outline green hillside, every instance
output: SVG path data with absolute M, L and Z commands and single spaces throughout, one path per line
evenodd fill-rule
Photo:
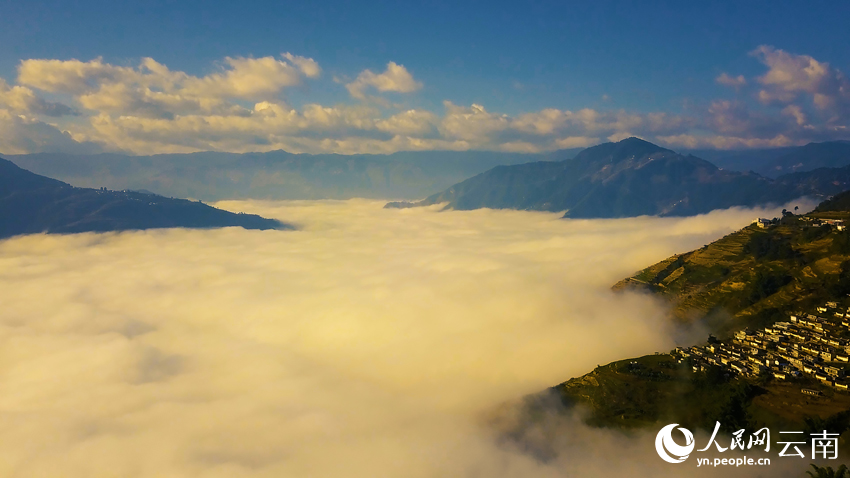
M 689 427 L 710 430 L 718 420 L 727 432 L 745 428 L 753 430 L 766 426 L 778 429 L 798 427 L 816 429 L 826 423 L 830 429 L 846 430 L 850 421 L 850 394 L 839 392 L 806 378 L 787 381 L 778 381 L 763 377 L 754 380 L 727 377 L 718 369 L 694 372 L 685 364 L 679 364 L 668 353 L 628 359 L 601 366 L 586 375 L 562 383 L 550 390 L 567 406 L 582 405 L 591 411 L 586 421 L 591 425 L 628 429 L 657 426 L 669 423 L 686 423 Z M 816 397 L 800 394 L 801 387 L 820 391 L 823 395 Z
M 568 410 L 578 405 L 588 411 L 585 420 L 591 425 L 621 429 L 652 428 L 669 423 L 683 423 L 692 428 L 712 429 L 718 420 L 727 432 L 745 428 L 751 431 L 766 426 L 775 429 L 829 430 L 842 433 L 842 448 L 850 444 L 850 394 L 844 387 L 850 374 L 850 364 L 833 355 L 821 362 L 801 354 L 813 343 L 823 343 L 818 349 L 827 350 L 827 341 L 838 355 L 850 348 L 850 332 L 844 312 L 850 305 L 850 235 L 836 220 L 850 219 L 850 191 L 826 201 L 810 214 L 799 216 L 787 214 L 762 228 L 754 224 L 699 249 L 668 258 L 614 285 L 615 290 L 647 290 L 671 301 L 675 320 L 691 323 L 702 321 L 721 341 L 711 338 L 712 346 L 678 349 L 675 355 L 663 353 L 613 362 L 527 399 L 524 409 L 529 424 L 545 420 L 544 404 L 553 397 Z M 840 378 L 823 380 L 814 373 L 783 373 L 790 366 L 781 357 L 792 344 L 802 361 L 814 360 L 818 369 L 832 368 Z M 727 363 L 712 349 L 717 366 L 694 352 L 715 347 L 733 347 L 750 350 Z M 832 311 L 808 325 L 788 324 L 790 314 L 822 312 L 828 300 Z M 803 333 L 803 340 L 789 342 L 776 338 L 780 326 L 793 335 Z M 732 364 L 749 364 L 754 370 L 740 373 L 731 370 Z M 731 339 L 732 331 L 750 329 Z M 812 327 L 811 332 L 799 332 L 800 328 Z M 763 328 L 781 320 L 767 332 Z M 770 368 L 752 363 L 771 363 Z M 511 432 L 521 437 L 523 430 Z
M 817 225 L 824 219 L 850 219 L 850 213 L 845 209 L 836 211 L 819 210 L 804 216 L 787 215 L 774 224 L 763 229 L 753 224 L 699 249 L 671 257 L 649 267 L 615 285 L 614 290 L 634 289 L 648 290 L 674 302 L 673 316 L 682 321 L 705 321 L 711 329 L 721 334 L 748 326 L 760 326 L 779 319 L 794 310 L 807 308 L 830 297 L 847 294 L 847 280 L 850 275 L 850 233 L 831 225 Z M 847 201 L 846 192 L 823 205 Z

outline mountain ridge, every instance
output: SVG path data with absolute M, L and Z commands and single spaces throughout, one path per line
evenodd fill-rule
M 843 187 L 822 181 L 818 183 L 824 191 L 797 187 L 798 183 L 778 182 L 753 173 L 722 170 L 704 159 L 690 155 L 686 156 L 637 138 L 629 138 L 616 143 L 606 143 L 585 149 L 573 158 L 548 164 L 534 163 L 493 168 L 418 202 L 390 202 L 388 208 L 418 207 L 446 203 L 445 209 L 467 210 L 481 208 L 557 211 L 565 211 L 565 217 L 582 218 L 608 218 L 647 215 L 678 216 L 692 215 L 734 206 L 751 206 L 769 203 L 780 204 L 807 194 L 833 194 Z
M 754 223 L 698 249 L 669 257 L 638 272 L 614 285 L 614 290 L 645 290 L 668 300 L 672 306 L 672 316 L 681 321 L 703 321 L 714 331 L 719 333 L 748 325 L 763 325 L 795 308 L 806 308 L 819 301 L 826 300 L 829 291 L 836 286 L 845 267 L 850 272 L 850 232 L 826 223 L 830 221 L 850 219 L 850 190 L 822 202 L 813 212 L 800 216 L 788 212 L 766 226 Z
M 679 152 L 695 155 L 711 162 L 720 168 L 743 172 L 752 171 L 769 178 L 775 178 L 781 175 L 796 172 L 806 172 L 822 167 L 842 167 L 850 165 L 850 140 L 834 140 L 817 143 L 813 142 L 800 146 L 789 146 L 765 149 L 724 150 L 710 149 L 684 149 Z
M 49 233 L 101 232 L 175 227 L 202 228 L 237 226 L 249 229 L 292 229 L 292 225 L 250 214 L 234 213 L 218 209 L 199 202 L 171 198 L 139 192 L 83 188 L 78 188 L 64 182 L 30 172 L 0 157 L 0 239 L 24 234 Z
M 561 160 L 576 154 L 582 148 L 575 148 L 546 153 L 533 154 L 478 151 L 442 151 L 400 152 L 389 154 L 297 154 L 280 151 L 250 153 L 205 152 L 140 156 L 106 153 L 94 155 L 73 155 L 54 153 L 40 153 L 8 157 L 21 166 L 34 172 L 85 187 L 135 190 L 146 189 L 166 196 L 187 197 L 211 201 L 225 199 L 348 199 L 356 197 L 380 199 L 394 198 L 409 199 L 420 198 L 500 164 L 518 164 L 536 160 Z
M 700 324 L 709 335 L 706 347 L 678 347 L 675 351 L 621 359 L 524 398 L 519 407 L 520 419 L 505 420 L 507 438 L 534 439 L 533 432 L 552 416 L 551 409 L 563 414 L 579 406 L 583 407 L 582 419 L 589 425 L 623 430 L 652 429 L 672 422 L 711 433 L 718 421 L 726 434 L 744 428 L 752 431 L 766 426 L 779 429 L 828 430 L 841 435 L 839 447 L 850 448 L 850 395 L 840 386 L 846 378 L 819 378 L 815 369 L 833 368 L 848 371 L 850 367 L 837 356 L 822 357 L 825 342 L 843 354 L 847 351 L 840 345 L 850 339 L 847 328 L 850 285 L 850 232 L 844 226 L 850 219 L 850 190 L 822 202 L 813 212 L 799 216 L 788 213 L 761 226 L 755 223 L 693 251 L 676 254 L 646 268 L 612 286 L 614 290 L 646 291 L 670 302 L 674 320 Z M 791 342 L 778 330 L 788 330 L 789 322 L 799 322 L 805 316 L 811 332 L 790 331 L 798 336 Z M 799 373 L 782 373 L 777 353 L 800 358 L 795 366 Z M 819 365 L 805 368 L 815 354 Z M 739 356 L 729 355 L 733 343 Z

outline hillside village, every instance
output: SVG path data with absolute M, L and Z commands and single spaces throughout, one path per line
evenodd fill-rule
M 850 391 L 850 380 L 846 377 L 850 364 L 850 308 L 846 308 L 837 302 L 827 302 L 811 313 L 798 313 L 790 315 L 789 321 L 779 322 L 759 330 L 743 330 L 736 333 L 733 339 L 721 342 L 710 335 L 708 345 L 674 349 L 671 353 L 680 363 L 689 362 L 695 372 L 706 370 L 712 366 L 718 366 L 726 373 L 748 377 L 755 377 L 767 374 L 778 380 L 788 380 L 808 377 L 840 391 Z M 818 394 L 815 390 L 803 389 L 803 393 Z
M 827 225 L 835 227 L 835 229 L 840 232 L 847 230 L 843 219 L 820 219 L 807 216 L 799 216 L 800 219 L 804 221 L 806 226 L 813 227 L 818 227 Z M 778 218 L 769 219 L 765 218 L 757 218 L 751 223 L 762 229 L 765 229 L 780 223 L 780 219 Z

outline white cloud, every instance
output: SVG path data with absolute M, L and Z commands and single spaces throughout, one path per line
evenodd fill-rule
M 473 104 L 469 107 L 462 107 L 447 101 L 443 103 L 447 112 L 440 123 L 440 131 L 447 137 L 478 143 L 488 142 L 494 133 L 505 130 L 509 127 L 510 121 L 509 116 L 490 113 L 481 105 Z
M 545 463 L 500 441 L 481 419 L 501 403 L 540 390 L 612 360 L 671 348 L 674 344 L 661 305 L 644 296 L 612 294 L 610 283 L 670 254 L 701 246 L 765 213 L 738 209 L 690 218 L 640 218 L 617 220 L 561 220 L 557 214 L 488 210 L 438 213 L 435 209 L 385 210 L 379 202 L 222 203 L 226 207 L 280 218 L 300 224 L 300 231 L 182 230 L 22 237 L 0 242 L 0 343 L 4 355 L 0 375 L 0 476 L 51 476 L 99 478 L 109 476 L 312 477 L 436 476 L 545 477 L 628 474 L 643 476 L 679 476 L 682 470 L 660 461 L 652 450 L 652 435 L 635 440 L 568 421 L 554 446 L 562 455 Z
M 315 78 L 319 77 L 321 73 L 321 69 L 317 62 L 311 58 L 301 57 L 303 56 L 297 56 L 287 52 L 283 56 L 298 67 L 305 76 L 309 78 Z
M 28 114 L 43 115 L 53 117 L 57 117 L 65 115 L 74 115 L 77 113 L 73 109 L 61 103 L 48 102 L 39 97 L 29 88 L 17 85 L 13 86 L 9 86 L 4 79 L 0 78 L 0 108 L 16 114 Z
M 636 135 L 632 133 L 627 131 L 619 132 L 609 135 L 606 139 L 611 142 L 618 142 L 624 139 L 631 137 L 635 137 Z
M 540 135 L 546 135 L 555 133 L 557 129 L 562 128 L 567 121 L 568 114 L 556 109 L 551 108 L 535 113 L 526 113 L 518 116 L 512 123 L 512 127 L 520 131 Z
M 797 105 L 789 105 L 782 109 L 783 114 L 793 117 L 798 125 L 802 126 L 807 124 L 807 118 L 801 107 Z
M 537 145 L 529 142 L 523 141 L 510 141 L 501 144 L 500 147 L 501 150 L 506 152 L 525 153 L 537 153 L 541 151 L 541 148 Z
M 102 82 L 119 82 L 137 76 L 132 68 L 118 67 L 104 63 L 100 57 L 87 63 L 75 59 L 66 61 L 54 59 L 24 59 L 18 67 L 18 83 L 51 92 L 82 93 L 90 90 Z
M 381 74 L 365 70 L 345 86 L 353 98 L 366 101 L 332 104 L 284 98 L 284 93 L 309 94 L 306 90 L 288 90 L 322 74 L 317 61 L 285 52 L 279 57 L 225 58 L 215 71 L 201 77 L 171 69 L 151 58 L 143 58 L 136 67 L 112 65 L 99 58 L 85 62 L 77 60 L 29 59 L 19 63 L 17 84 L 11 85 L 0 78 L 0 110 L 19 119 L 0 122 L 1 136 L 11 138 L 29 127 L 23 138 L 55 138 L 50 140 L 9 140 L 0 150 L 37 152 L 68 144 L 80 150 L 74 142 L 96 142 L 101 149 L 142 154 L 214 150 L 240 152 L 282 149 L 293 152 L 378 153 L 435 148 L 533 152 L 592 145 L 600 141 L 636 136 L 669 144 L 742 147 L 797 144 L 843 138 L 850 125 L 850 83 L 840 71 L 809 56 L 792 54 L 764 45 L 751 53 L 767 66 L 767 72 L 758 78 L 757 96 L 710 100 L 702 107 L 687 106 L 682 114 L 668 111 L 639 112 L 616 109 L 565 109 L 551 108 L 508 114 L 483 104 L 443 102 L 443 113 L 393 102 L 371 93 L 391 92 L 408 93 L 423 87 L 404 66 L 391 62 Z M 714 81 L 737 89 L 747 85 L 747 79 L 723 72 Z
M 764 45 L 753 51 L 752 55 L 756 57 L 769 68 L 767 73 L 757 79 L 764 87 L 759 93 L 759 99 L 766 103 L 778 102 L 787 103 L 794 101 L 800 94 L 806 94 L 817 109 L 833 115 L 842 120 L 850 118 L 850 80 L 840 71 L 831 67 L 828 63 L 818 61 L 809 55 L 798 55 Z
M 731 76 L 723 71 L 715 80 L 715 82 L 721 85 L 733 88 L 737 90 L 746 85 L 747 81 L 743 75 L 739 75 L 736 77 Z
M 763 139 L 779 135 L 788 130 L 789 124 L 786 119 L 769 114 L 753 111 L 744 102 L 723 100 L 712 102 L 709 108 L 704 122 L 713 132 L 725 135 L 732 135 L 757 139 Z
M 761 84 L 774 86 L 786 91 L 793 92 L 803 91 L 811 93 L 817 92 L 825 82 L 829 82 L 830 77 L 835 76 L 828 63 L 822 63 L 807 55 L 795 55 L 770 46 L 762 45 L 751 53 L 769 67 L 769 71 L 758 79 Z
M 659 136 L 655 139 L 662 144 L 671 147 L 700 148 L 733 149 L 762 148 L 773 148 L 790 146 L 796 143 L 790 138 L 781 134 L 768 138 L 757 138 L 737 136 L 680 134 L 681 135 Z
M 372 87 L 381 92 L 389 92 L 408 93 L 416 91 L 422 87 L 422 83 L 415 80 L 404 66 L 391 61 L 383 73 L 376 74 L 367 69 L 360 73 L 354 81 L 345 85 L 352 97 L 361 99 L 365 97 L 365 89 Z
M 593 146 L 593 145 L 601 143 L 599 138 L 591 137 L 578 136 L 576 137 L 569 137 L 557 139 L 554 143 L 556 149 L 562 149 Z
M 100 145 L 86 141 L 82 138 L 76 138 L 68 132 L 61 130 L 54 125 L 49 124 L 34 118 L 23 115 L 14 114 L 7 110 L 0 108 L 0 153 L 11 154 L 26 154 L 34 151 L 47 152 L 62 152 L 76 154 L 92 154 L 102 152 Z
M 184 83 L 184 87 L 187 93 L 203 97 L 213 97 L 255 99 L 267 98 L 276 94 L 286 87 L 298 85 L 301 81 L 301 75 L 305 73 L 304 62 L 310 60 L 299 58 L 300 65 L 296 68 L 284 61 L 278 60 L 272 57 L 256 58 L 226 58 L 225 62 L 229 67 L 225 72 L 212 74 L 201 78 L 189 77 Z M 311 73 L 305 76 L 313 77 L 318 76 L 318 67 L 314 62 L 307 65 L 306 72 Z
M 272 57 L 254 58 L 225 58 L 222 71 L 199 77 L 170 69 L 151 58 L 144 58 L 137 68 L 114 66 L 97 59 L 86 62 L 75 60 L 24 60 L 18 67 L 18 82 L 44 91 L 74 95 L 83 107 L 101 113 L 160 118 L 167 118 L 182 114 L 247 114 L 246 110 L 232 101 L 273 99 L 285 88 L 300 84 L 303 77 L 314 78 L 320 74 L 320 68 L 314 60 L 286 53 L 281 61 Z
M 429 111 L 415 110 L 409 110 L 376 122 L 375 126 L 378 130 L 383 131 L 397 135 L 415 135 L 417 136 L 426 135 L 432 132 L 439 120 L 437 116 Z
M 320 69 L 314 60 L 285 53 L 283 57 L 292 63 L 270 57 L 256 58 L 225 58 L 223 71 L 200 77 L 189 75 L 183 72 L 175 72 L 151 58 L 144 58 L 138 68 L 116 66 L 103 62 L 100 58 L 86 62 L 75 60 L 23 60 L 18 68 L 18 83 L 51 92 L 62 92 L 79 94 L 90 93 L 99 89 L 101 85 L 118 83 L 135 88 L 157 88 L 169 93 L 198 98 L 223 98 L 262 99 L 280 92 L 283 88 L 300 84 L 302 75 L 313 79 L 319 75 Z

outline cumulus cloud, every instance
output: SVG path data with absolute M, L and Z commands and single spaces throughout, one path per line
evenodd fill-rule
M 78 151 L 97 143 L 99 149 L 144 154 L 213 151 L 249 152 L 281 149 L 297 153 L 390 153 L 401 150 L 466 149 L 524 152 L 538 152 L 585 146 L 635 136 L 677 147 L 744 148 L 782 146 L 846 138 L 850 116 L 850 83 L 841 71 L 810 56 L 795 54 L 764 45 L 751 53 L 768 68 L 757 80 L 754 95 L 736 95 L 736 99 L 707 99 L 683 108 L 682 112 L 579 108 L 573 110 L 552 108 L 508 114 L 483 103 L 443 102 L 443 111 L 433 111 L 403 103 L 396 104 L 376 95 L 383 92 L 410 93 L 423 87 L 404 66 L 391 61 L 380 74 L 366 69 L 344 86 L 350 94 L 349 103 L 323 104 L 308 96 L 297 101 L 284 96 L 310 93 L 292 88 L 321 77 L 322 70 L 316 60 L 288 53 L 275 57 L 227 57 L 210 73 L 200 76 L 173 69 L 151 58 L 144 58 L 135 66 L 115 65 L 98 58 L 91 60 L 26 59 L 19 63 L 17 85 L 0 79 L 0 108 L 8 120 L 0 121 L 1 137 L 23 134 L 24 138 L 50 137 L 57 140 L 16 140 L 0 146 L 0 151 L 33 152 L 52 150 L 63 145 Z M 714 81 L 737 90 L 749 85 L 747 78 L 723 72 Z
M 655 139 L 668 146 L 692 148 L 705 147 L 722 149 L 768 148 L 795 145 L 794 128 L 804 116 L 801 110 L 796 108 L 787 108 L 779 114 L 752 109 L 745 101 L 716 100 L 710 104 L 697 125 L 703 130 L 703 134 L 687 133 L 659 135 Z
M 507 115 L 490 113 L 483 106 L 476 104 L 466 107 L 456 105 L 446 100 L 444 104 L 446 113 L 442 120 L 440 127 L 441 132 L 446 136 L 468 141 L 483 142 L 488 141 L 493 134 L 508 129 L 510 124 L 510 119 Z
M 25 115 L 43 115 L 51 117 L 57 117 L 67 115 L 77 115 L 76 111 L 64 104 L 56 102 L 48 102 L 39 97 L 29 88 L 17 85 L 11 87 L 4 79 L 0 78 L 0 108 L 13 113 Z
M 54 125 L 26 116 L 13 114 L 7 110 L 0 109 L 0 153 L 11 154 L 26 154 L 34 151 L 47 152 L 61 152 L 75 154 L 95 154 L 103 151 L 100 145 L 72 135 L 66 131 L 62 131 Z
M 708 122 L 713 131 L 726 134 L 735 133 L 739 134 L 743 132 L 760 137 L 773 136 L 782 132 L 785 128 L 784 120 L 776 118 L 770 115 L 763 114 L 752 111 L 744 102 L 722 100 L 713 102 L 708 109 Z
M 672 147 L 699 148 L 734 149 L 763 148 L 774 148 L 794 145 L 796 143 L 793 139 L 781 134 L 770 138 L 756 138 L 744 136 L 722 135 L 713 134 L 708 135 L 680 134 L 681 135 L 657 136 L 656 140 L 665 145 Z
M 87 153 L 98 152 L 102 150 L 99 145 L 78 140 L 69 133 L 39 118 L 43 117 L 51 121 L 63 116 L 74 116 L 78 113 L 72 108 L 60 102 L 49 102 L 37 96 L 35 92 L 28 87 L 17 85 L 11 86 L 0 77 L 0 153 L 21 154 L 35 151 L 54 152 Z
M 715 80 L 715 82 L 721 85 L 733 88 L 737 90 L 748 83 L 743 75 L 739 75 L 736 77 L 731 76 L 723 71 Z
M 387 152 L 370 150 L 359 151 L 357 147 L 337 149 L 341 141 L 359 144 L 378 143 L 378 138 L 360 137 L 364 132 L 389 133 L 401 139 L 406 135 L 428 129 L 429 114 L 415 112 L 382 119 L 374 108 L 362 105 L 327 107 L 316 104 L 306 104 L 299 111 L 282 102 L 264 101 L 255 104 L 253 109 L 245 114 L 189 115 L 161 118 L 102 115 L 92 118 L 91 137 L 106 143 L 123 145 L 135 151 L 159 152 L 166 150 L 173 152 L 187 152 L 203 150 L 250 151 L 283 149 L 294 152 Z
M 394 115 L 386 119 L 378 120 L 375 124 L 376 129 L 396 135 L 417 136 L 427 135 L 433 131 L 438 121 L 437 115 L 428 111 L 418 110 L 410 110 Z
M 225 58 L 223 71 L 199 77 L 172 70 L 151 58 L 143 58 L 138 68 L 117 66 L 106 63 L 100 58 L 86 62 L 75 60 L 50 60 L 32 59 L 22 61 L 18 68 L 18 83 L 51 92 L 81 93 L 95 91 L 102 85 L 118 83 L 146 88 L 158 88 L 190 96 L 255 99 L 278 93 L 283 88 L 299 84 L 302 76 L 314 78 L 320 74 L 320 69 L 314 60 L 285 53 L 281 56 L 289 62 L 270 57 L 256 58 Z
M 50 92 L 73 94 L 84 108 L 100 112 L 147 117 L 161 117 L 170 118 L 178 114 L 204 113 L 209 114 L 247 114 L 246 110 L 232 100 L 256 100 L 273 99 L 285 88 L 300 84 L 303 78 L 314 78 L 320 75 L 320 68 L 314 60 L 285 53 L 280 60 L 273 57 L 253 58 L 225 58 L 221 71 L 200 77 L 173 70 L 151 58 L 144 58 L 137 68 L 111 65 L 99 58 L 86 62 L 75 60 L 25 60 L 18 66 L 18 83 Z
M 557 424 L 555 461 L 544 462 L 499 440 L 483 420 L 495 407 L 618 358 L 672 348 L 674 337 L 659 304 L 644 296 L 611 294 L 609 284 L 649 263 L 704 244 L 766 213 L 736 209 L 689 218 L 639 218 L 616 220 L 561 220 L 557 214 L 489 210 L 439 212 L 435 209 L 385 210 L 380 202 L 358 201 L 218 203 L 300 224 L 299 231 L 184 230 L 18 237 L 0 242 L 0 340 L 4 357 L 0 369 L 0 472 L 3 476 L 138 477 L 423 476 L 553 477 L 625 472 L 646 476 L 676 476 L 682 472 L 655 457 L 650 436 L 628 437 L 585 427 L 575 420 Z
M 624 138 L 637 135 L 650 136 L 686 131 L 693 121 L 683 117 L 666 113 L 637 114 L 621 110 L 617 111 L 603 112 L 587 108 L 576 111 L 549 108 L 537 112 L 521 114 L 515 117 L 489 112 L 483 106 L 475 104 L 465 108 L 445 101 L 446 113 L 441 122 L 440 131 L 444 136 L 462 139 L 473 144 L 500 144 L 503 150 L 529 152 L 590 145 L 598 143 L 599 138 Z
M 403 66 L 391 61 L 383 73 L 376 74 L 367 69 L 360 73 L 354 81 L 345 85 L 352 97 L 361 99 L 365 97 L 365 91 L 369 86 L 380 92 L 389 92 L 408 93 L 416 91 L 422 87 L 422 83 L 415 80 L 410 72 Z
M 764 87 L 759 93 L 759 98 L 766 103 L 776 102 L 787 103 L 794 101 L 801 94 L 806 94 L 817 109 L 836 116 L 832 120 L 846 120 L 850 115 L 850 80 L 840 71 L 832 67 L 828 63 L 819 61 L 810 56 L 793 54 L 770 46 L 762 45 L 751 53 L 769 68 L 765 74 L 757 79 Z

